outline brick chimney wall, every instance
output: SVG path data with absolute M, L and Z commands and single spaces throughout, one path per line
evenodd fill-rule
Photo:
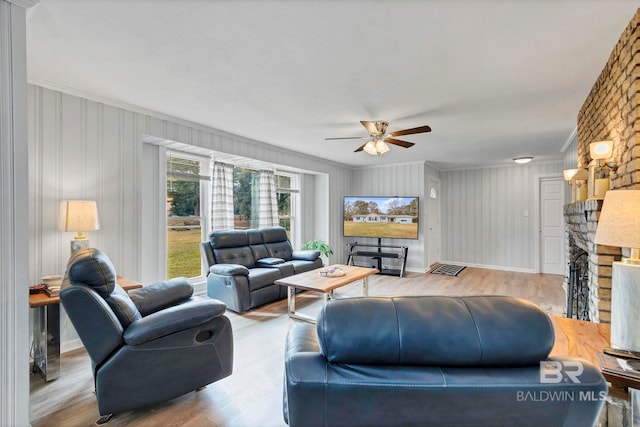
M 619 166 L 617 170 L 611 174 L 611 189 L 620 189 L 627 188 L 640 189 L 640 8 L 636 13 L 622 34 L 610 57 L 579 112 L 577 129 L 578 167 L 587 168 L 590 161 L 589 146 L 591 142 L 602 140 L 612 140 L 614 144 L 613 159 Z
M 577 136 L 578 167 L 586 169 L 590 163 L 589 144 L 594 141 L 605 140 L 613 140 L 613 161 L 619 166 L 617 170 L 611 172 L 611 189 L 640 189 L 640 9 L 638 9 L 620 38 L 582 107 L 578 115 Z M 592 243 L 602 202 L 593 200 L 565 206 L 566 241 L 582 240 L 581 247 L 589 253 L 589 306 L 590 321 L 609 323 L 611 308 L 611 277 L 612 263 L 620 258 L 620 248 L 608 247 Z M 567 245 L 567 260 L 570 260 L 576 249 Z M 583 235 L 578 238 L 575 234 L 583 230 Z

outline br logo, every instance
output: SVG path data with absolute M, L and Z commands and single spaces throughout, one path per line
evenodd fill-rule
M 540 361 L 540 382 L 544 384 L 555 384 L 565 382 L 580 383 L 579 376 L 584 372 L 584 367 L 581 362 L 573 361 Z

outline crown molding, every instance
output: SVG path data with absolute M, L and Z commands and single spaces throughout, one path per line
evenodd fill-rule
M 577 126 L 576 126 L 563 145 L 560 151 L 563 153 L 567 150 L 570 145 L 575 141 L 577 141 Z
M 4 0 L 7 1 L 7 2 L 23 8 L 26 9 L 36 5 L 39 1 L 40 0 Z

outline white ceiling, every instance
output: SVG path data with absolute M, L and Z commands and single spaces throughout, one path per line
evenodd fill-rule
M 427 160 L 440 169 L 460 168 L 507 163 L 515 156 L 532 155 L 538 161 L 562 158 L 560 149 L 575 128 L 578 111 L 639 4 L 637 0 L 547 0 L 360 1 L 156 0 L 43 0 L 27 11 L 28 73 L 30 82 L 151 110 L 271 144 L 356 166 Z M 401 138 L 416 143 L 410 150 L 393 146 L 390 153 L 374 157 L 352 151 L 363 143 L 358 140 L 324 141 L 325 137 L 366 136 L 360 120 L 390 120 L 389 131 L 429 124 L 433 132 Z

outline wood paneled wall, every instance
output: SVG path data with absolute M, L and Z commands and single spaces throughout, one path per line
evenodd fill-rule
M 547 163 L 533 162 L 527 165 L 517 165 L 467 170 L 445 171 L 440 173 L 442 188 L 442 247 L 443 261 L 479 266 L 508 269 L 517 271 L 536 272 L 535 241 L 538 237 L 537 226 L 534 222 L 537 217 L 535 202 L 538 189 L 537 176 L 562 172 L 562 161 Z

